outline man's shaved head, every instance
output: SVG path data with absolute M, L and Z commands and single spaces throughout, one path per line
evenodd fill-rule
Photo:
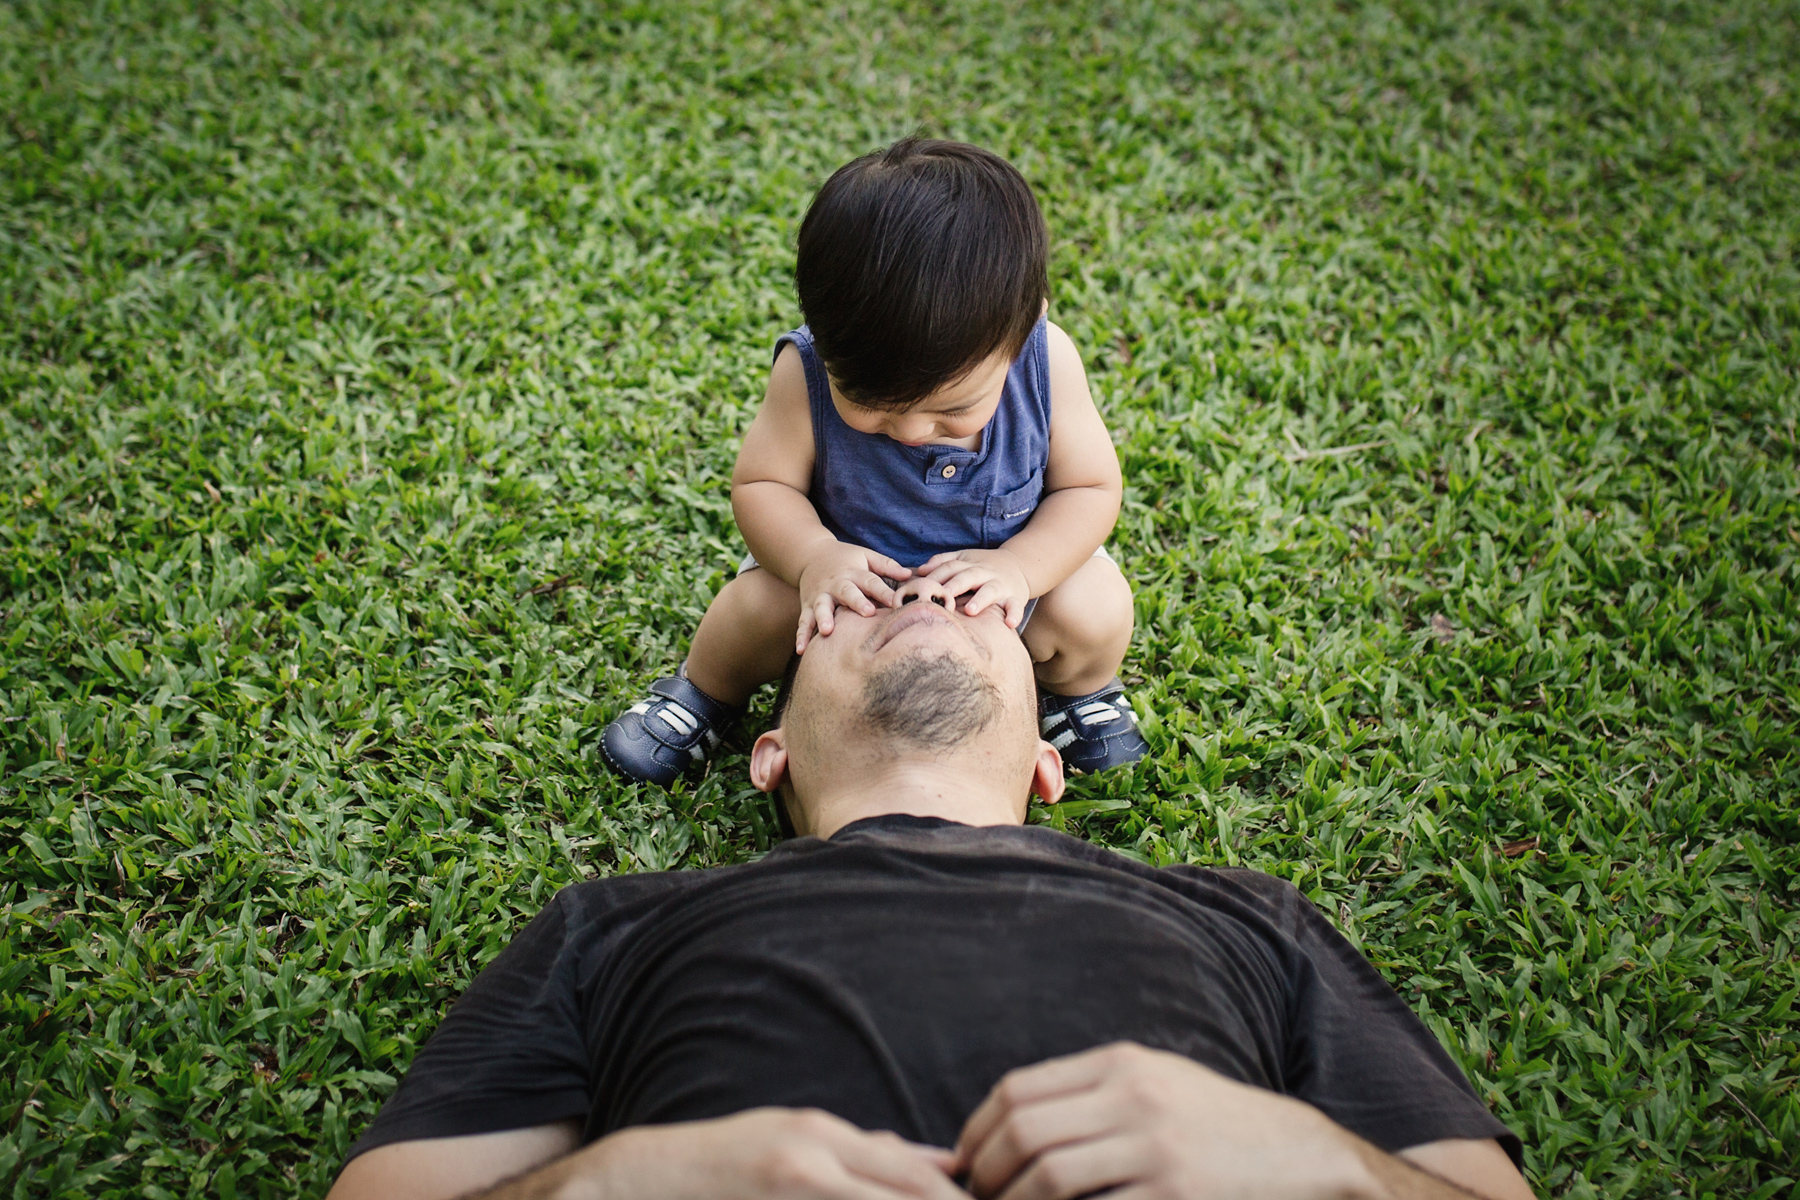
M 976 790 L 992 785 L 1016 798 L 1021 817 L 1040 754 L 1035 681 L 1030 655 L 995 607 L 973 619 L 961 614 L 926 581 L 914 581 L 902 589 L 903 603 L 868 617 L 840 609 L 832 636 L 817 638 L 791 666 L 777 700 L 775 735 L 784 753 L 780 792 L 796 827 L 812 828 L 804 810 L 821 798 L 852 790 L 892 769 L 926 765 Z

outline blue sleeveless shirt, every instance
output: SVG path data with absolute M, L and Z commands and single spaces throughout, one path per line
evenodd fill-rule
M 938 552 L 972 548 L 995 549 L 1025 526 L 1042 497 L 1049 450 L 1050 393 L 1045 319 L 1040 318 L 1008 372 L 998 408 L 984 429 L 977 451 L 950 445 L 908 446 L 883 435 L 862 433 L 843 423 L 831 398 L 827 374 L 806 326 L 782 335 L 775 345 L 775 356 L 790 342 L 798 349 L 805 371 L 815 451 L 809 496 L 825 527 L 842 541 L 876 550 L 914 568 Z

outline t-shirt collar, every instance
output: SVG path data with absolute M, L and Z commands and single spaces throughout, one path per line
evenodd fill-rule
M 848 834 L 878 831 L 920 829 L 933 829 L 947 827 L 968 827 L 965 823 L 934 816 L 920 816 L 902 813 L 888 813 L 862 818 L 840 827 L 829 840 L 836 841 Z

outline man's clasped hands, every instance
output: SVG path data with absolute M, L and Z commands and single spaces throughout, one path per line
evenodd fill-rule
M 1121 1042 L 1013 1071 L 1002 1079 L 968 1120 L 956 1148 L 919 1146 L 888 1132 L 869 1132 L 821 1110 L 759 1108 L 710 1121 L 627 1129 L 559 1162 L 554 1192 L 533 1191 L 530 1195 L 590 1196 L 597 1200 L 892 1200 L 1069 1200 L 1104 1192 L 1113 1200 L 1271 1196 L 1406 1196 L 1408 1182 L 1423 1179 L 1345 1132 L 1309 1105 L 1234 1081 L 1180 1055 Z M 502 1186 L 492 1200 L 513 1195 Z

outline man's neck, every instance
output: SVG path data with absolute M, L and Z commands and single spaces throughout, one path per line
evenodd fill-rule
M 974 826 L 1019 825 L 1023 821 L 1028 796 L 979 778 L 951 764 L 903 762 L 873 768 L 853 785 L 830 790 L 819 796 L 808 795 L 803 803 L 810 835 L 827 838 L 848 824 L 870 817 L 895 814 L 940 818 Z

